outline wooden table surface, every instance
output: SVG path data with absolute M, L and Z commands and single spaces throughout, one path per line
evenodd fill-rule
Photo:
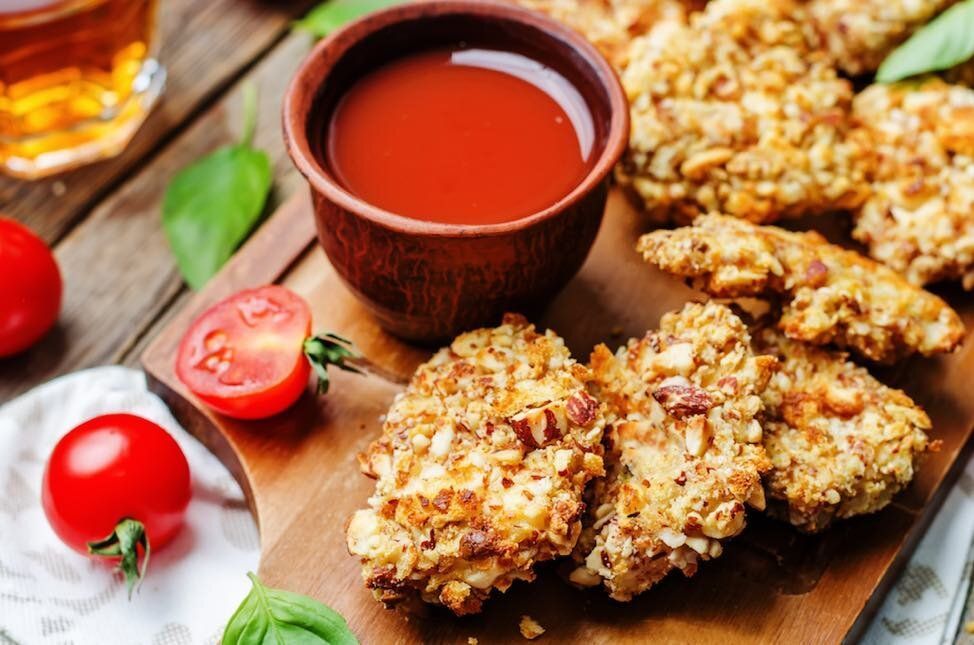
M 160 18 L 161 60 L 169 71 L 164 96 L 121 156 L 42 181 L 27 182 L 0 176 L 0 212 L 27 224 L 53 247 L 65 282 L 64 302 L 58 325 L 41 343 L 22 355 L 0 361 L 0 404 L 58 375 L 107 363 L 135 366 L 144 347 L 187 300 L 191 292 L 182 280 L 166 243 L 161 224 L 161 204 L 166 185 L 175 172 L 205 154 L 237 139 L 241 122 L 241 85 L 251 82 L 259 89 L 260 107 L 255 144 L 269 153 L 273 165 L 274 187 L 264 213 L 268 214 L 304 185 L 285 152 L 280 125 L 280 109 L 284 90 L 294 70 L 314 42 L 309 35 L 291 31 L 291 22 L 315 4 L 314 0 L 163 0 Z M 974 619 L 974 602 L 970 603 L 967 621 Z
M 40 343 L 22 355 L 0 361 L 0 404 L 55 376 L 105 363 L 135 366 L 144 345 L 188 297 L 189 291 L 179 274 L 165 240 L 161 223 L 161 204 L 166 185 L 175 172 L 201 156 L 236 140 L 241 126 L 241 86 L 250 81 L 259 89 L 260 107 L 255 145 L 268 152 L 273 165 L 274 187 L 265 211 L 269 213 L 303 185 L 286 154 L 281 134 L 280 109 L 284 90 L 294 70 L 314 42 L 310 35 L 291 31 L 291 23 L 316 3 L 312 0 L 166 0 L 160 4 L 160 58 L 169 73 L 164 95 L 122 156 L 44 180 L 27 182 L 0 176 L 0 212 L 27 224 L 53 247 L 65 281 L 64 302 L 57 327 Z

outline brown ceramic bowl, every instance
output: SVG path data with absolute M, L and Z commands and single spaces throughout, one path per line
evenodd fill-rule
M 624 93 L 611 67 L 585 39 L 544 16 L 502 3 L 465 0 L 434 0 L 404 4 L 365 17 L 321 41 L 299 68 L 286 93 L 283 114 L 284 133 L 290 156 L 310 184 L 320 242 L 341 278 L 390 332 L 407 339 L 429 342 L 446 339 L 465 329 L 497 324 L 503 311 L 531 311 L 549 300 L 578 270 L 589 252 L 602 219 L 611 170 L 622 154 L 628 139 L 628 109 Z M 590 172 L 572 192 L 546 209 L 513 222 L 484 225 L 460 225 L 418 221 L 370 205 L 343 189 L 324 162 L 323 145 L 331 112 L 338 99 L 358 77 L 384 63 L 418 50 L 461 43 L 520 52 L 553 68 L 574 84 L 586 101 L 595 121 L 597 161 Z

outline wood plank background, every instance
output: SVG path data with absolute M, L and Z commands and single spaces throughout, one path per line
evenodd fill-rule
M 271 213 L 285 197 L 302 188 L 301 179 L 285 153 L 280 126 L 280 107 L 286 83 L 314 41 L 306 34 L 290 32 L 290 23 L 313 2 L 263 2 L 256 0 L 169 0 L 163 13 L 161 58 L 170 74 L 164 98 L 122 156 L 40 182 L 25 182 L 0 177 L 0 211 L 28 224 L 53 245 L 65 282 L 65 299 L 58 325 L 45 341 L 22 355 L 0 362 L 0 403 L 59 374 L 109 362 L 135 366 L 143 345 L 189 294 L 172 260 L 161 227 L 161 198 L 174 172 L 206 153 L 236 140 L 241 124 L 241 86 L 252 82 L 259 90 L 260 103 L 255 144 L 271 155 L 275 187 L 265 211 Z

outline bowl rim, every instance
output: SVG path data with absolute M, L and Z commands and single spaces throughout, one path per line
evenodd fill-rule
M 407 2 L 367 14 L 322 39 L 305 58 L 292 78 L 285 93 L 282 114 L 285 144 L 293 163 L 309 183 L 312 190 L 346 211 L 390 230 L 408 234 L 444 237 L 485 237 L 509 234 L 556 217 L 590 194 L 610 173 L 626 149 L 629 137 L 629 111 L 627 98 L 615 70 L 595 47 L 575 31 L 542 14 L 509 3 L 492 0 L 424 0 Z M 546 37 L 566 42 L 595 73 L 610 111 L 609 128 L 598 158 L 589 171 L 568 194 L 544 209 L 508 222 L 485 224 L 456 224 L 419 220 L 382 209 L 352 194 L 326 174 L 312 152 L 308 137 L 307 118 L 310 114 L 318 91 L 338 62 L 356 44 L 381 29 L 400 23 L 440 17 L 445 15 L 472 15 L 518 22 L 543 32 Z M 325 55 L 331 50 L 338 50 L 337 56 Z M 568 60 L 569 64 L 578 66 L 578 62 Z

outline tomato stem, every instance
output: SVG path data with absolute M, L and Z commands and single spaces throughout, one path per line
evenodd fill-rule
M 349 361 L 361 360 L 361 357 L 350 340 L 332 333 L 326 333 L 321 335 L 310 337 L 303 342 L 303 350 L 318 378 L 317 390 L 319 394 L 327 393 L 330 383 L 327 369 L 328 365 L 333 365 L 343 370 L 360 374 L 364 373 L 362 369 L 349 363 Z
M 115 527 L 111 534 L 100 540 L 88 543 L 89 554 L 119 559 L 117 567 L 124 575 L 128 590 L 128 595 L 130 600 L 133 591 L 142 581 L 146 573 L 149 561 L 150 551 L 149 540 L 142 522 L 125 517 Z M 144 555 L 140 567 L 138 561 L 140 544 Z

